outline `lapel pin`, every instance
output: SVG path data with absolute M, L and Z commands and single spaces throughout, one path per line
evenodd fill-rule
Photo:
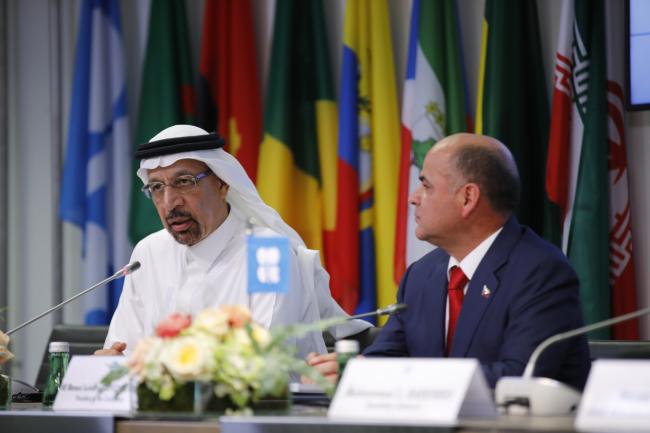
M 488 299 L 491 294 L 491 293 L 490 289 L 486 286 L 484 284 L 481 294 L 482 297 Z

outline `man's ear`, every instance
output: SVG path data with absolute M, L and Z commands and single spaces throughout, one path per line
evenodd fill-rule
M 219 189 L 220 194 L 223 199 L 226 197 L 229 190 L 229 185 L 222 181 L 221 182 Z
M 479 186 L 475 183 L 470 182 L 462 186 L 459 192 L 462 205 L 461 214 L 463 218 L 466 218 L 472 214 L 477 207 L 481 196 L 481 192 Z

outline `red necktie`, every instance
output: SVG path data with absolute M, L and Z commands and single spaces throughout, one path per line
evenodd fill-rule
M 468 281 L 468 279 L 459 266 L 453 266 L 450 271 L 450 276 L 448 288 L 449 310 L 449 316 L 447 336 L 446 352 L 447 356 L 450 352 L 453 339 L 464 296 L 464 292 L 463 290 Z

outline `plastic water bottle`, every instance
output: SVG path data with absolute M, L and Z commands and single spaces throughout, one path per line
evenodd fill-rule
M 343 375 L 347 362 L 351 359 L 356 357 L 359 353 L 359 342 L 355 340 L 338 340 L 335 344 L 335 348 L 339 374 L 339 381 Z
M 69 343 L 65 342 L 50 342 L 49 347 L 49 364 L 50 370 L 46 386 L 43 393 L 43 405 L 47 406 L 51 406 L 53 403 L 61 385 L 70 359 L 69 348 Z

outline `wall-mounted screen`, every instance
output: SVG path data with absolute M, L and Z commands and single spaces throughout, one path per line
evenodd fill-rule
M 646 0 L 629 0 L 626 17 L 628 32 L 627 44 L 628 52 L 628 78 L 627 82 L 628 86 L 628 108 L 632 110 L 646 110 L 650 109 L 650 1 Z

